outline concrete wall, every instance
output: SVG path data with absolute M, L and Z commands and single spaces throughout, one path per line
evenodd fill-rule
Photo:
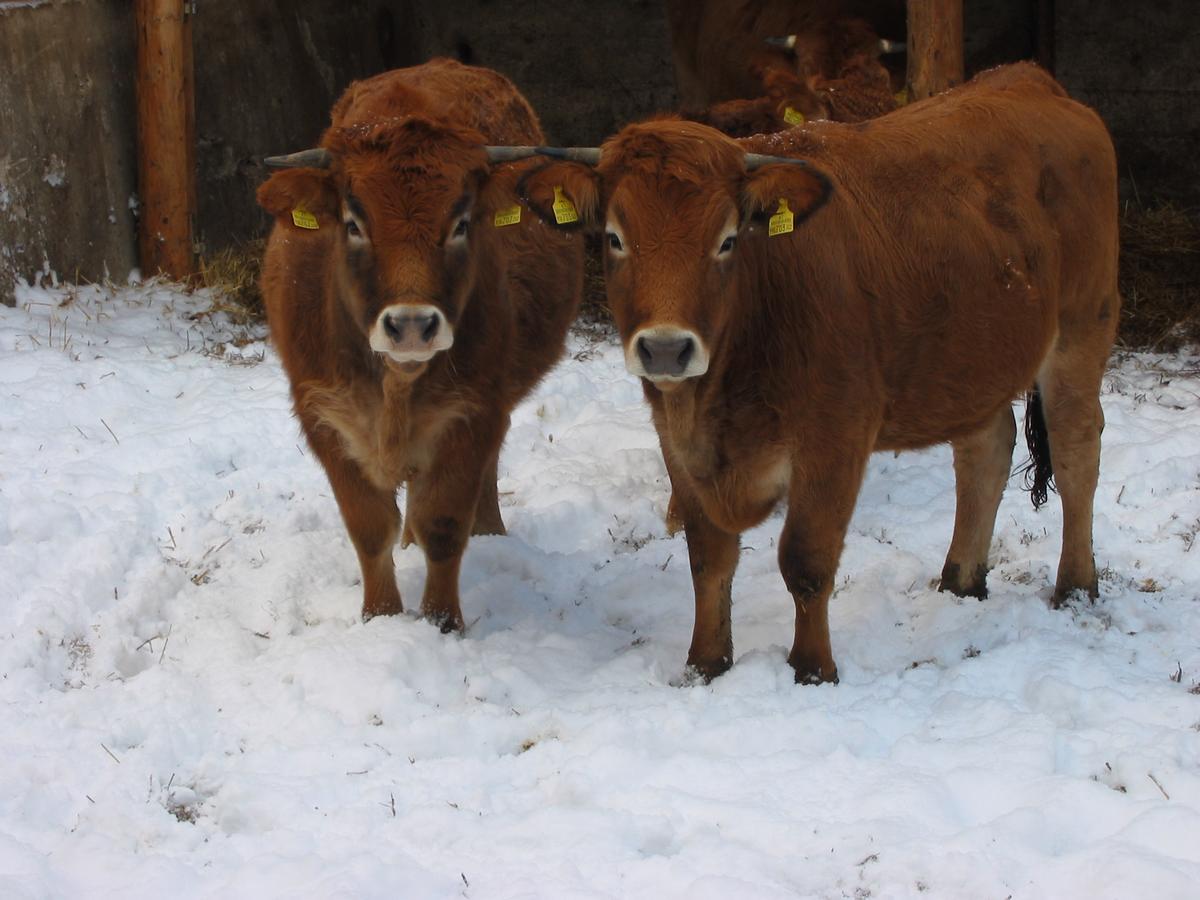
M 130 204 L 135 193 L 136 165 L 131 151 L 134 126 L 132 71 L 134 28 L 129 0 L 49 0 L 20 7 L 0 4 L 0 160 L 0 302 L 10 302 L 14 276 L 32 278 L 47 262 L 64 278 L 100 279 L 108 272 L 123 278 L 136 262 L 134 219 Z

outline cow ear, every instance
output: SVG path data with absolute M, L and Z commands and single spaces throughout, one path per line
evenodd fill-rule
M 335 227 L 340 221 L 339 197 L 331 173 L 325 170 L 310 168 L 296 168 L 277 172 L 257 189 L 257 202 L 280 222 L 294 228 L 309 230 Z
M 833 189 L 830 180 L 821 172 L 808 166 L 791 163 L 766 164 L 748 175 L 743 185 L 742 202 L 744 215 L 747 220 L 760 222 L 783 216 L 771 225 L 771 233 L 775 234 L 790 231 L 822 207 L 831 197 Z
M 560 229 L 570 230 L 577 229 L 594 230 L 599 226 L 600 203 L 600 177 L 592 167 L 581 163 L 555 161 L 539 167 L 526 174 L 518 185 L 518 195 L 544 222 Z

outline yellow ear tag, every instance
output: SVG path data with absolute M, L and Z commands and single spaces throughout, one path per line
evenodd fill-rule
M 557 224 L 567 224 L 578 221 L 578 213 L 572 201 L 563 195 L 561 186 L 554 186 L 554 193 L 555 198 L 552 207 Z
M 905 106 L 909 101 L 909 92 L 907 86 L 895 94 L 894 98 L 898 105 L 899 106 Z
M 805 117 L 803 113 L 789 106 L 785 108 L 783 118 L 785 123 L 791 126 L 802 124 L 806 121 Z
M 781 198 L 777 212 L 768 219 L 768 231 L 769 237 L 792 232 L 794 228 L 794 213 L 790 210 L 786 199 Z
M 502 227 L 516 224 L 521 221 L 521 205 L 514 205 L 508 208 L 502 209 L 496 212 L 494 218 L 494 227 Z
M 303 229 L 312 230 L 319 230 L 318 218 L 310 212 L 298 207 L 292 210 L 292 218 L 295 226 Z

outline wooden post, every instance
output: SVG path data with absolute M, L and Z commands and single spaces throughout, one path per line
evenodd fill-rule
M 185 0 L 136 0 L 137 56 L 136 89 L 137 113 L 138 177 L 140 203 L 139 252 L 143 273 L 148 276 L 162 272 L 174 279 L 183 280 L 194 274 L 193 235 L 195 192 L 194 110 L 191 65 L 191 28 Z
M 908 30 L 908 71 L 909 95 L 912 100 L 921 100 L 961 83 L 964 77 L 963 26 L 963 0 L 907 0 Z

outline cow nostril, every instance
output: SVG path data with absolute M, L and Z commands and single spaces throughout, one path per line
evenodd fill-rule
M 403 328 L 401 324 L 397 322 L 395 317 L 389 315 L 383 317 L 383 327 L 385 332 L 390 339 L 394 341 L 399 341 L 403 333 Z
M 680 371 L 685 371 L 693 355 L 695 347 L 694 341 L 690 338 L 686 338 L 683 342 L 683 345 L 679 351 L 677 360 Z
M 417 318 L 417 324 L 420 325 L 424 320 L 424 327 L 422 327 L 420 332 L 422 341 L 429 344 L 437 334 L 440 326 L 440 317 L 435 313 L 425 317 Z
M 640 360 L 647 369 L 651 366 L 654 356 L 645 337 L 638 339 L 637 346 L 637 352 Z
M 682 376 L 686 371 L 696 351 L 697 344 L 693 338 L 685 336 L 670 338 L 653 335 L 639 338 L 636 347 L 638 356 L 645 373 L 652 376 L 662 375 L 675 377 Z

